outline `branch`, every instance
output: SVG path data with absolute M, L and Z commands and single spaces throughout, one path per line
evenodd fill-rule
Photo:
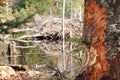
M 25 29 L 13 29 L 13 32 L 17 32 L 28 31 L 34 31 L 36 29 L 34 28 L 29 28 Z
M 16 48 L 32 48 L 36 47 L 36 45 L 34 46 L 16 46 Z
M 14 41 L 22 42 L 26 43 L 33 42 L 32 40 L 27 40 L 15 39 L 11 40 Z
M 34 34 L 36 35 L 25 35 L 17 38 L 19 39 L 30 38 L 40 36 L 39 34 Z
M 31 42 L 34 43 L 40 43 L 42 41 L 39 41 L 27 40 L 16 39 L 12 39 L 12 41 L 15 41 L 27 43 Z

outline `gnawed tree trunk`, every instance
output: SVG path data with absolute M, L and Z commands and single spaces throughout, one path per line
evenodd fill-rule
M 80 71 L 79 77 L 78 75 L 76 78 L 76 80 L 119 80 L 120 78 L 120 68 L 119 70 L 120 64 L 119 65 L 120 55 L 120 18 L 120 0 L 85 0 L 85 9 L 84 26 L 83 41 L 85 48 L 85 58 L 83 62 L 84 64 L 83 68 Z M 107 8 L 103 8 L 103 6 L 105 7 Z M 107 29 L 106 27 L 107 24 Z M 106 31 L 105 33 L 103 32 Z M 106 12 L 106 16 L 105 14 Z M 105 41 L 104 40 L 105 37 Z M 108 59 L 108 63 L 107 61 Z M 104 44 L 105 43 L 105 46 Z
M 104 32 L 106 28 L 106 19 L 105 10 L 107 10 L 103 7 L 100 7 L 95 1 L 91 0 L 88 4 L 85 5 L 84 24 L 84 28 L 83 37 L 82 39 L 85 46 L 85 53 L 86 55 L 85 58 L 87 55 L 87 59 L 82 63 L 85 63 L 87 68 L 86 67 L 87 72 L 85 74 L 87 80 L 92 80 L 101 78 L 107 71 L 107 62 L 105 58 L 106 50 L 104 44 Z

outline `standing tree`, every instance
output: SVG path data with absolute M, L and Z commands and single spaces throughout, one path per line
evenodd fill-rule
M 82 38 L 84 45 L 85 55 L 84 62 L 83 60 L 84 65 L 80 71 L 79 77 L 78 75 L 76 78 L 76 80 L 82 80 L 80 79 L 87 80 L 96 80 L 94 79 L 101 80 L 112 80 L 110 79 L 119 80 L 120 78 L 120 73 L 119 66 L 120 68 L 119 61 L 120 57 L 119 53 L 120 49 L 120 36 L 119 38 L 120 32 L 119 28 L 120 24 L 120 15 L 119 17 L 120 11 L 120 0 L 85 0 L 85 6 L 84 19 L 84 23 L 83 40 Z M 105 34 L 104 32 L 105 30 Z

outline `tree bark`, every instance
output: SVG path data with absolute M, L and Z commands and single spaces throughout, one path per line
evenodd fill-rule
M 76 78 L 76 80 L 111 80 L 119 80 L 120 78 L 120 68 L 119 70 L 120 64 L 119 65 L 120 53 L 120 18 L 120 0 L 90 0 L 85 0 L 85 8 L 86 7 L 89 8 L 88 10 L 85 9 L 84 27 L 83 38 L 83 43 L 85 46 L 85 50 L 86 56 L 88 56 L 85 61 L 87 61 L 87 62 L 84 68 L 86 67 L 86 69 L 79 74 Z M 93 4 L 90 6 L 91 1 L 94 4 L 96 3 L 99 8 L 98 8 L 99 10 L 103 8 L 104 7 L 106 8 L 105 12 L 103 10 L 103 14 L 105 13 L 104 17 L 100 20 L 102 21 L 98 23 L 100 24 L 97 24 L 97 20 L 96 21 L 94 20 L 95 18 L 98 19 L 99 20 L 102 15 L 97 14 L 97 11 L 95 14 L 95 10 L 97 10 L 97 8 Z M 96 49 L 96 52 L 97 56 L 94 59 L 94 63 L 91 64 L 93 65 L 89 65 L 90 59 L 91 61 L 91 55 L 89 54 L 94 54 L 95 52 L 91 52 L 91 50 L 92 46 L 95 51 Z M 106 25 L 102 25 L 104 26 L 100 25 L 104 23 L 103 22 L 102 20 L 104 20 Z M 98 28 L 99 26 L 99 29 L 95 30 L 96 26 Z M 88 18 L 86 20 L 86 16 L 90 18 Z M 100 13 L 100 14 L 102 13 L 102 9 Z M 97 68 L 98 66 L 99 68 L 99 69 Z M 90 8 L 91 7 L 92 5 L 92 8 Z M 95 17 L 98 16 L 97 18 Z M 105 30 L 105 35 L 104 33 Z M 102 28 L 100 27 L 104 27 Z M 103 35 L 101 35 L 102 33 Z M 104 37 L 102 36 L 104 35 Z M 105 38 L 105 42 L 104 40 Z M 97 47 L 96 45 L 97 43 Z M 89 20 L 90 19 L 92 20 Z M 108 27 L 105 27 L 106 26 Z M 103 68 L 100 68 L 101 67 Z
M 107 67 L 111 68 L 109 70 L 109 75 L 110 75 L 112 80 L 114 79 L 115 80 L 119 80 L 120 78 L 120 68 L 119 70 L 120 64 L 119 65 L 120 61 L 119 63 L 120 55 L 120 0 L 96 0 L 97 3 L 102 6 L 106 6 L 107 10 L 106 9 L 107 19 L 107 28 L 105 34 L 105 43 L 107 51 L 107 55 L 106 56 L 110 66 Z

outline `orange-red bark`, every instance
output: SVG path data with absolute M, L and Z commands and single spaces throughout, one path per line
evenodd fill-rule
M 95 49 L 97 53 L 97 57 L 96 62 L 92 65 L 88 67 L 88 72 L 90 73 L 87 79 L 88 80 L 92 80 L 101 78 L 106 73 L 108 69 L 107 68 L 107 62 L 105 57 L 106 53 L 106 49 L 104 45 L 104 32 L 106 28 L 106 13 L 105 15 L 106 8 L 104 7 L 100 7 L 94 0 L 90 0 L 90 3 L 86 4 L 85 7 L 84 22 L 84 28 L 83 39 L 84 37 L 83 42 L 84 42 L 86 46 L 90 46 L 88 48 L 89 50 L 91 46 L 95 48 L 93 49 Z M 92 29 L 90 30 L 92 30 L 91 33 L 88 33 L 90 29 L 86 29 L 89 28 L 90 28 L 90 25 Z M 85 31 L 88 30 L 87 32 Z M 88 36 L 85 35 L 90 35 Z M 88 38 L 85 38 L 86 37 Z

